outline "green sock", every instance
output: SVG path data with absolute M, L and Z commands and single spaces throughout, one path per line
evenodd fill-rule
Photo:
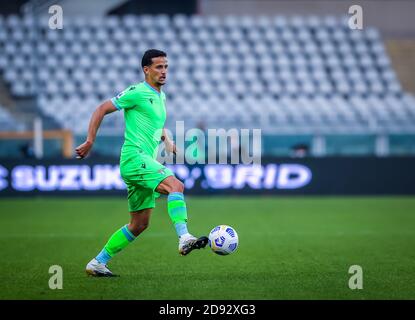
M 183 193 L 177 192 L 168 194 L 168 211 L 170 218 L 172 221 L 176 230 L 176 232 L 179 237 L 183 235 L 188 233 L 187 226 L 187 211 Z
M 102 263 L 106 264 L 112 257 L 123 249 L 129 244 L 136 238 L 128 229 L 128 225 L 125 225 L 120 229 L 115 232 L 110 238 L 100 253 L 97 255 L 96 260 Z

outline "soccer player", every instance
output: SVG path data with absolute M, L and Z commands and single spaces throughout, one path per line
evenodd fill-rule
M 92 148 L 99 127 L 104 116 L 118 110 L 124 110 L 125 124 L 125 140 L 121 151 L 120 162 L 120 172 L 128 191 L 128 205 L 131 218 L 130 222 L 115 232 L 109 239 L 99 254 L 87 264 L 86 269 L 88 275 L 110 277 L 115 275 L 107 268 L 107 263 L 119 252 L 132 242 L 148 227 L 151 213 L 155 205 L 155 199 L 161 194 L 168 194 L 168 213 L 179 238 L 179 253 L 186 256 L 194 249 L 204 248 L 208 242 L 208 238 L 204 236 L 197 238 L 188 232 L 186 203 L 183 196 L 184 186 L 174 175 L 171 170 L 156 161 L 157 149 L 160 141 L 164 141 L 166 151 L 176 153 L 175 145 L 166 134 L 164 127 L 166 116 L 165 103 L 166 97 L 161 88 L 166 82 L 168 63 L 166 53 L 160 50 L 150 49 L 144 53 L 141 64 L 145 77 L 145 81 L 130 86 L 115 97 L 101 104 L 93 113 L 89 125 L 87 140 L 76 148 L 77 158 L 81 159 L 86 157 Z

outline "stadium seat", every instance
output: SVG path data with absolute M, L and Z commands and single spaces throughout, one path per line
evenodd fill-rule
M 377 28 L 368 27 L 360 32 L 351 32 L 343 18 L 310 16 L 306 17 L 264 16 L 256 18 L 252 16 L 220 16 L 150 15 L 98 18 L 77 17 L 65 19 L 65 29 L 59 34 L 47 29 L 47 23 L 12 15 L 6 18 L 0 18 L 0 46 L 5 54 L 0 57 L 0 70 L 13 95 L 24 98 L 36 88 L 40 91 L 39 106 L 64 126 L 79 132 L 86 132 L 88 114 L 104 99 L 108 99 L 131 84 L 142 80 L 139 57 L 149 47 L 159 47 L 168 52 L 170 69 L 169 82 L 165 89 L 168 95 L 169 121 L 188 119 L 194 123 L 205 119 L 210 125 L 236 126 L 239 120 L 241 125 L 258 124 L 265 130 L 272 130 L 276 124 L 294 128 L 331 128 L 335 125 L 352 128 L 369 128 L 368 121 L 361 121 L 372 111 L 378 126 L 383 124 L 387 128 L 415 123 L 415 98 L 403 91 L 390 62 Z M 29 37 L 34 35 L 30 27 L 37 23 L 43 28 L 42 39 L 34 47 Z M 118 113 L 115 120 L 104 126 L 123 129 L 122 113 Z M 42 68 L 27 68 L 27 62 L 33 51 L 37 53 L 34 57 Z M 61 110 L 63 104 L 73 108 L 82 105 L 82 110 L 76 114 Z M 127 34 L 132 42 L 123 41 Z

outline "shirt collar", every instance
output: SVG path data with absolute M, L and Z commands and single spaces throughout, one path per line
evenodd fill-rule
M 148 83 L 145 81 L 144 80 L 144 84 L 153 91 L 159 95 L 160 95 L 162 91 L 159 92 L 155 89 Z

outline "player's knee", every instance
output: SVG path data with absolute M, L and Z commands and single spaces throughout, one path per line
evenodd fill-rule
M 149 226 L 149 222 L 147 221 L 148 222 L 143 222 L 140 226 L 141 232 L 142 232 L 148 228 Z
M 129 228 L 131 232 L 132 232 L 134 236 L 137 236 L 141 233 L 148 228 L 149 224 L 149 221 L 141 221 L 143 222 L 135 223 L 130 224 Z

